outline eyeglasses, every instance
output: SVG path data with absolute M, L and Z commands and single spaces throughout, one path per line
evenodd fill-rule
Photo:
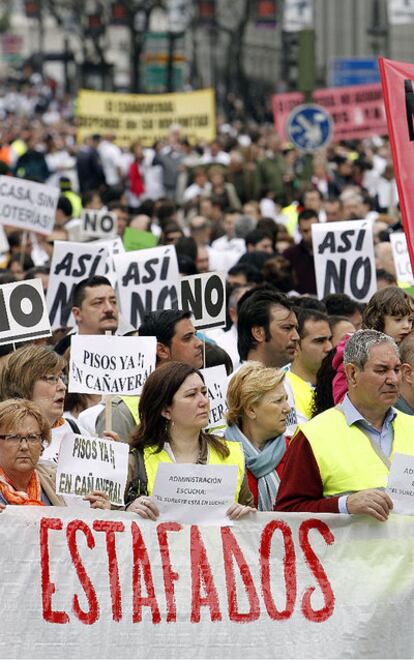
M 41 377 L 40 380 L 41 380 L 47 383 L 47 384 L 56 386 L 60 380 L 65 384 L 66 377 L 63 373 L 58 375 L 52 375 Z
M 28 444 L 33 445 L 39 444 L 42 440 L 42 435 L 39 433 L 33 433 L 28 435 L 10 434 L 0 435 L 0 439 L 11 445 L 16 445 L 21 444 L 22 441 L 26 441 Z

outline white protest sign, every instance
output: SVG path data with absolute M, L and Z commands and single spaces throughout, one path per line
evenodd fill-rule
M 414 284 L 414 279 L 408 249 L 406 236 L 404 232 L 396 232 L 389 235 L 391 244 L 397 279 L 398 283 L 412 285 Z
M 174 246 L 164 246 L 128 252 L 114 256 L 114 264 L 116 273 L 121 312 L 124 317 L 133 327 L 139 328 L 146 313 L 158 310 L 178 308 L 178 293 L 180 285 L 180 279 L 176 252 Z
M 117 217 L 116 215 L 105 210 L 101 210 L 83 209 L 81 217 L 80 238 L 103 238 L 115 236 L 117 232 Z
M 132 337 L 97 335 L 72 335 L 71 342 L 69 380 L 69 392 L 126 395 L 139 395 L 148 376 L 155 369 L 156 355 L 156 337 Z
M 376 291 L 376 274 L 372 227 L 371 220 L 356 220 L 321 224 L 317 223 L 312 225 L 312 236 L 318 298 L 321 299 L 332 293 L 345 293 L 359 302 L 367 302 Z
M 208 426 L 211 430 L 223 428 L 226 424 L 225 415 L 226 407 L 227 385 L 227 374 L 224 364 L 207 368 L 201 370 L 208 391 L 209 403 L 209 421 Z
M 0 285 L 0 344 L 13 343 L 46 337 L 52 334 L 41 280 L 37 278 L 31 280 Z
M 107 269 L 108 251 L 106 246 L 93 243 L 75 243 L 64 241 L 55 241 L 53 255 L 50 269 L 49 284 L 46 297 L 50 320 L 52 328 L 70 325 L 75 325 L 73 317 L 71 313 L 73 288 L 77 283 L 94 275 L 106 275 Z
M 120 236 L 116 236 L 116 237 L 98 241 L 94 242 L 95 246 L 99 244 L 100 246 L 104 246 L 108 249 L 107 269 L 106 276 L 115 290 L 116 287 L 116 275 L 114 267 L 114 262 L 113 260 L 116 255 L 125 253 L 125 249 L 122 240 Z
M 96 490 L 105 492 L 108 496 L 111 503 L 121 507 L 124 503 L 124 494 L 127 480 L 129 445 L 125 443 L 117 442 L 101 438 L 93 438 L 73 435 L 67 437 L 61 445 L 58 460 L 56 481 L 57 487 L 56 492 L 61 495 L 74 495 L 82 498 L 89 493 Z
M 392 460 L 388 480 L 387 489 L 394 505 L 393 512 L 403 514 L 414 515 L 414 457 L 412 456 L 399 453 L 394 453 Z
M 2 607 L 0 658 L 137 658 L 227 658 L 412 658 L 414 645 L 414 585 L 412 561 L 414 517 L 391 515 L 385 525 L 368 516 L 357 518 L 335 514 L 259 512 L 236 521 L 233 527 L 195 526 L 144 520 L 131 512 L 63 507 L 7 506 L 0 516 L 0 596 Z
M 205 465 L 166 463 L 159 463 L 152 493 L 160 512 L 159 521 L 173 521 L 188 524 L 213 525 L 228 526 L 232 524 L 230 520 L 226 515 L 226 511 L 235 500 L 238 470 L 237 465 Z
M 179 308 L 185 311 L 191 311 L 193 315 L 193 323 L 195 328 L 201 329 L 225 327 L 226 323 L 226 284 L 224 274 L 215 272 L 195 275 L 182 278 L 181 283 L 179 303 Z
M 23 179 L 0 175 L 0 220 L 1 224 L 15 227 L 22 230 L 31 231 L 45 235 L 51 234 L 55 221 L 55 213 L 60 192 L 58 188 Z
M 6 233 L 5 232 L 2 225 L 0 225 L 0 253 L 4 253 L 9 251 L 9 244 Z

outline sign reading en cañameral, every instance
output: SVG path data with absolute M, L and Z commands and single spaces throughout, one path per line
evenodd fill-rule
M 81 142 L 86 136 L 96 133 L 113 133 L 116 137 L 116 142 L 121 146 L 128 146 L 133 140 L 139 140 L 146 146 L 166 136 L 172 123 L 181 126 L 183 133 L 191 143 L 199 140 L 210 141 L 214 139 L 216 134 L 215 117 L 215 96 L 212 88 L 191 92 L 156 95 L 139 95 L 99 92 L 88 90 L 80 90 L 77 97 L 78 141 Z

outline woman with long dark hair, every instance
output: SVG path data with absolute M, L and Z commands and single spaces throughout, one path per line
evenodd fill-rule
M 253 499 L 246 483 L 243 451 L 239 443 L 226 441 L 202 430 L 208 423 L 209 404 L 207 390 L 200 372 L 187 364 L 176 362 L 170 362 L 156 369 L 148 378 L 144 386 L 139 404 L 139 425 L 132 434 L 126 501 L 126 508 L 144 518 L 155 520 L 160 512 L 151 496 L 159 463 L 172 462 L 187 464 L 237 465 L 238 475 L 235 501 L 230 507 L 227 513 L 230 519 L 237 519 L 254 510 L 251 506 Z

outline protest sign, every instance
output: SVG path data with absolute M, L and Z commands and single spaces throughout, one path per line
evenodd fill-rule
M 155 369 L 156 353 L 156 337 L 130 337 L 98 335 L 73 335 L 71 339 L 71 345 L 69 379 L 69 392 L 126 395 L 139 395 L 147 377 Z
M 23 179 L 0 175 L 0 220 L 1 224 L 15 227 L 22 230 L 31 231 L 45 235 L 51 234 L 55 221 L 55 216 L 59 195 L 59 189 L 39 183 Z
M 379 63 L 390 142 L 404 230 L 406 236 L 411 265 L 414 265 L 414 202 L 412 194 L 412 182 L 414 127 L 414 65 L 390 60 L 380 57 Z
M 238 471 L 237 465 L 206 465 L 167 463 L 159 463 L 152 494 L 160 512 L 159 521 L 174 521 L 189 524 L 212 525 L 221 525 L 228 526 L 232 524 L 226 513 L 228 509 L 235 500 Z
M 131 251 L 151 248 L 156 246 L 158 242 L 158 238 L 150 232 L 145 231 L 141 231 L 131 227 L 126 227 L 123 236 L 123 243 L 126 251 Z
M 395 453 L 392 458 L 391 466 L 388 479 L 387 490 L 394 504 L 393 511 L 394 513 L 414 515 L 414 457 L 410 455 Z
M 180 296 L 179 301 L 179 308 L 185 311 L 191 311 L 194 317 L 193 322 L 195 328 L 201 329 L 225 327 L 226 323 L 226 287 L 225 278 L 222 273 L 209 273 L 200 274 L 181 278 Z
M 5 232 L 2 225 L 0 225 L 0 253 L 4 253 L 9 251 L 9 245 L 6 233 Z
M 107 494 L 110 502 L 116 506 L 122 506 L 124 502 L 124 494 L 127 480 L 129 445 L 125 443 L 99 438 L 86 437 L 79 435 L 73 435 L 65 438 L 65 442 L 61 444 L 58 461 L 56 481 L 58 494 L 75 496 L 82 498 L 93 491 L 102 491 Z
M 163 246 L 149 249 L 136 251 L 118 255 L 114 257 L 114 263 L 117 279 L 121 313 L 128 322 L 135 328 L 139 327 L 146 313 L 153 311 L 165 309 L 178 309 L 178 295 L 180 284 L 180 278 L 176 253 L 174 246 Z
M 129 146 L 134 141 L 139 140 L 144 146 L 150 146 L 155 142 L 166 137 L 172 124 L 180 126 L 183 133 L 190 142 L 202 141 L 207 142 L 214 140 L 216 135 L 215 118 L 215 96 L 212 88 L 181 93 L 150 95 L 141 95 L 101 92 L 88 90 L 79 90 L 76 103 L 78 128 L 77 137 L 79 144 L 86 137 L 94 133 L 104 133 L 111 132 L 120 146 Z
M 334 122 L 334 132 L 333 137 L 334 141 L 360 139 L 373 135 L 387 134 L 387 127 L 383 101 L 381 87 L 379 83 L 364 85 L 354 85 L 335 88 L 330 88 L 315 90 L 312 95 L 312 101 L 328 110 Z M 300 92 L 291 92 L 273 95 L 272 104 L 275 128 L 282 140 L 288 140 L 286 130 L 288 118 L 293 108 L 304 103 L 304 95 Z
M 125 253 L 125 249 L 122 240 L 120 236 L 113 237 L 115 238 L 102 239 L 95 242 L 94 245 L 106 246 L 108 252 L 108 256 L 106 264 L 106 271 L 105 275 L 111 283 L 111 284 L 115 290 L 116 284 L 116 276 L 113 259 L 116 255 Z
M 414 23 L 414 0 L 388 0 L 387 4 L 388 12 L 388 21 L 391 26 L 398 25 L 406 25 Z
M 356 220 L 312 225 L 312 237 L 316 276 L 318 298 L 321 299 L 331 293 L 346 293 L 352 298 L 360 302 L 367 302 L 376 291 L 376 279 L 375 260 L 373 243 L 372 222 L 367 220 Z
M 227 384 L 227 373 L 224 365 L 213 366 L 201 370 L 208 391 L 209 405 L 209 418 L 208 427 L 211 431 L 221 429 L 226 426 L 225 414 L 226 408 Z
M 413 517 L 391 515 L 385 524 L 366 516 L 255 513 L 229 527 L 183 525 L 179 523 L 144 521 L 133 513 L 53 507 L 8 506 L 0 515 L 0 597 L 2 605 L 2 624 L 0 630 L 0 656 L 22 658 L 127 658 L 138 657 L 155 658 L 400 658 L 413 656 L 414 580 L 412 566 Z
M 117 216 L 114 214 L 107 211 L 98 210 L 84 209 L 81 216 L 80 237 L 81 240 L 85 238 L 109 238 L 117 234 Z
M 94 275 L 107 275 L 108 250 L 106 246 L 96 243 L 76 243 L 65 241 L 55 241 L 53 255 L 50 269 L 49 284 L 46 297 L 50 320 L 52 328 L 70 325 L 75 325 L 71 312 L 73 287 L 79 282 Z
M 414 285 L 414 280 L 408 249 L 406 235 L 402 232 L 395 232 L 390 234 L 390 239 L 395 267 L 397 280 L 400 285 Z
M 0 285 L 0 344 L 13 343 L 46 337 L 52 335 L 41 279 L 36 279 Z

